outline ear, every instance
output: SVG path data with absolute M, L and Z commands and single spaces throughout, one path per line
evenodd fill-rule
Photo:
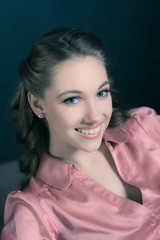
M 42 115 L 44 115 L 44 109 L 42 101 L 38 98 L 34 96 L 34 95 L 29 92 L 28 95 L 28 101 L 33 111 L 37 116 Z

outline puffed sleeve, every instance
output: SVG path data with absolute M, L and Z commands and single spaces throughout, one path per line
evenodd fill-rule
M 56 228 L 54 224 L 51 220 L 46 214 L 43 209 L 37 201 L 31 196 L 24 197 L 26 196 L 22 192 L 18 192 L 9 195 L 7 201 L 6 200 L 5 213 L 5 223 L 4 227 L 2 231 L 0 240 L 52 240 L 56 240 L 57 238 L 57 233 Z
M 155 110 L 147 107 L 140 107 L 142 108 L 138 108 L 130 110 L 130 115 L 136 119 L 138 123 L 144 130 L 148 135 L 158 143 L 160 144 L 160 115 L 157 114 Z

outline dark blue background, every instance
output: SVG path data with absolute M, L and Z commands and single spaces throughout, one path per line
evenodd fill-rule
M 112 67 L 112 74 L 115 80 L 119 93 L 122 109 L 127 109 L 144 105 L 152 107 L 160 112 L 159 90 L 160 86 L 159 80 L 160 46 L 159 48 L 160 38 L 160 0 L 28 0 L 24 1 L 20 0 L 1 0 L 0 4 L 0 96 L 0 151 L 1 155 L 0 162 L 11 160 L 19 156 L 21 149 L 19 145 L 14 142 L 14 136 L 15 130 L 11 116 L 7 111 L 9 103 L 11 100 L 16 83 L 18 80 L 18 67 L 20 63 L 28 54 L 29 47 L 39 36 L 55 27 L 65 26 L 79 28 L 96 33 L 102 38 L 110 56 Z

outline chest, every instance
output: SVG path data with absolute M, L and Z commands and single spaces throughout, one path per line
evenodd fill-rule
M 121 197 L 130 199 L 141 204 L 142 204 L 142 196 L 141 192 L 139 188 L 130 184 L 129 184 L 123 180 L 118 171 L 115 164 L 112 156 L 109 151 L 105 149 L 105 150 L 98 153 L 95 156 L 96 159 L 93 160 L 92 165 L 90 168 L 86 168 L 82 170 L 90 177 L 105 188 L 111 192 Z

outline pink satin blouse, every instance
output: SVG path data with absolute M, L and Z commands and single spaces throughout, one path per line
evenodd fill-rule
M 2 232 L 1 240 L 160 240 L 160 116 L 157 116 L 153 109 L 146 108 L 139 108 L 131 111 L 132 118 L 127 121 L 122 127 L 106 130 L 104 137 L 106 143 L 112 155 L 121 178 L 126 182 L 141 189 L 143 204 L 121 197 L 104 188 L 89 177 L 76 166 L 70 163 L 63 162 L 44 153 L 36 178 L 32 177 L 29 185 L 24 192 L 19 191 L 9 194 L 5 208 L 5 225 Z

